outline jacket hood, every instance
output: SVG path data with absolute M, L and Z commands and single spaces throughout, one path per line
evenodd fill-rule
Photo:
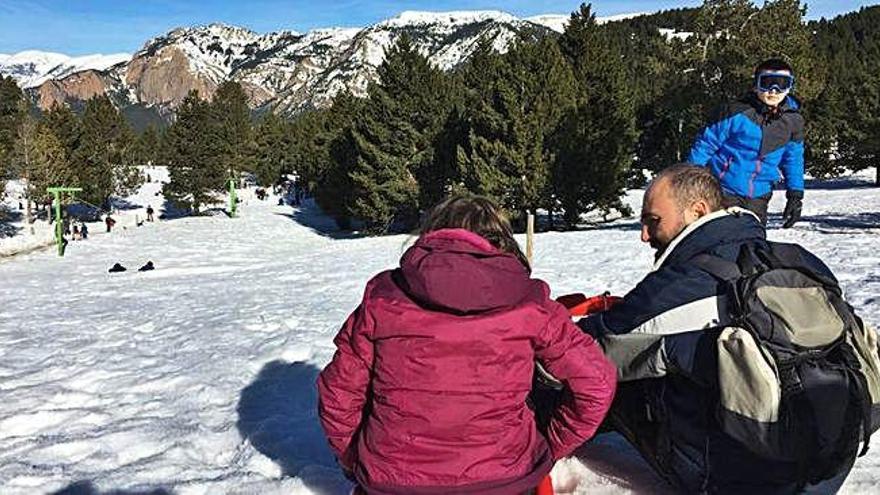
M 755 214 L 747 210 L 735 206 L 727 209 L 714 212 L 701 218 L 688 226 L 674 239 L 657 260 L 654 266 L 654 271 L 666 265 L 672 265 L 688 261 L 696 255 L 709 252 L 715 248 L 725 244 L 739 244 L 749 241 L 761 241 L 766 240 L 766 231 Z
M 514 255 L 502 252 L 481 236 L 464 229 L 443 229 L 423 235 L 402 257 L 400 267 L 402 289 L 413 299 L 423 305 L 457 313 L 479 313 L 516 305 L 530 292 L 532 284 L 527 270 Z

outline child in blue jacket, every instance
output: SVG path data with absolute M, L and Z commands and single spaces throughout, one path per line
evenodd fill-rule
M 783 60 L 771 59 L 760 63 L 755 70 L 755 87 L 747 95 L 720 108 L 713 119 L 699 134 L 690 152 L 688 163 L 709 168 L 722 185 L 724 206 L 740 206 L 755 212 L 766 226 L 768 204 L 771 197 L 773 184 L 783 178 L 787 189 L 787 202 L 783 215 L 783 228 L 789 228 L 800 219 L 804 192 L 804 120 L 797 101 L 790 93 L 794 85 L 794 74 L 791 66 Z

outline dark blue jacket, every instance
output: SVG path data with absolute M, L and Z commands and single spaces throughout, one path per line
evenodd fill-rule
M 625 385 L 640 383 L 644 385 L 644 407 L 649 408 L 654 419 L 664 418 L 663 435 L 667 440 L 664 461 L 680 489 L 693 493 L 705 487 L 711 491 L 722 489 L 751 494 L 751 487 L 761 487 L 793 481 L 797 474 L 796 466 L 765 461 L 722 432 L 715 419 L 717 372 L 716 340 L 722 326 L 730 323 L 724 284 L 694 263 L 696 255 L 708 254 L 734 262 L 743 244 L 766 245 L 765 232 L 755 215 L 736 208 L 711 214 L 688 226 L 658 258 L 653 271 L 625 296 L 623 302 L 610 310 L 582 320 L 578 324 L 602 343 L 608 357 L 617 365 L 619 381 Z M 818 272 L 834 277 L 821 261 L 811 255 L 807 261 Z
M 708 166 L 721 183 L 724 194 L 753 198 L 769 194 L 781 175 L 785 180 L 787 190 L 796 195 L 802 195 L 804 187 L 804 123 L 797 101 L 789 95 L 777 109 L 772 109 L 760 101 L 755 93 L 751 93 L 718 109 L 715 116 L 697 137 L 687 161 L 698 166 Z

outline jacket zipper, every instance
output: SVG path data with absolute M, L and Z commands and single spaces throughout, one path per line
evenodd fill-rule
M 749 183 L 749 194 L 748 196 L 750 199 L 754 197 L 754 181 L 756 177 L 760 172 L 762 163 L 761 157 L 758 157 L 756 164 L 756 168 L 751 177 Z
M 718 180 L 720 181 L 724 176 L 727 172 L 729 168 L 732 161 L 732 157 L 728 157 L 728 159 L 726 160 L 723 168 L 719 175 Z

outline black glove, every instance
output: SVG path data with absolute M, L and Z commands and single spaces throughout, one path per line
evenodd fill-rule
M 786 195 L 787 199 L 786 205 L 783 212 L 783 223 L 782 227 L 787 229 L 793 226 L 796 222 L 800 220 L 802 211 L 802 205 L 803 191 L 795 191 L 789 190 Z

